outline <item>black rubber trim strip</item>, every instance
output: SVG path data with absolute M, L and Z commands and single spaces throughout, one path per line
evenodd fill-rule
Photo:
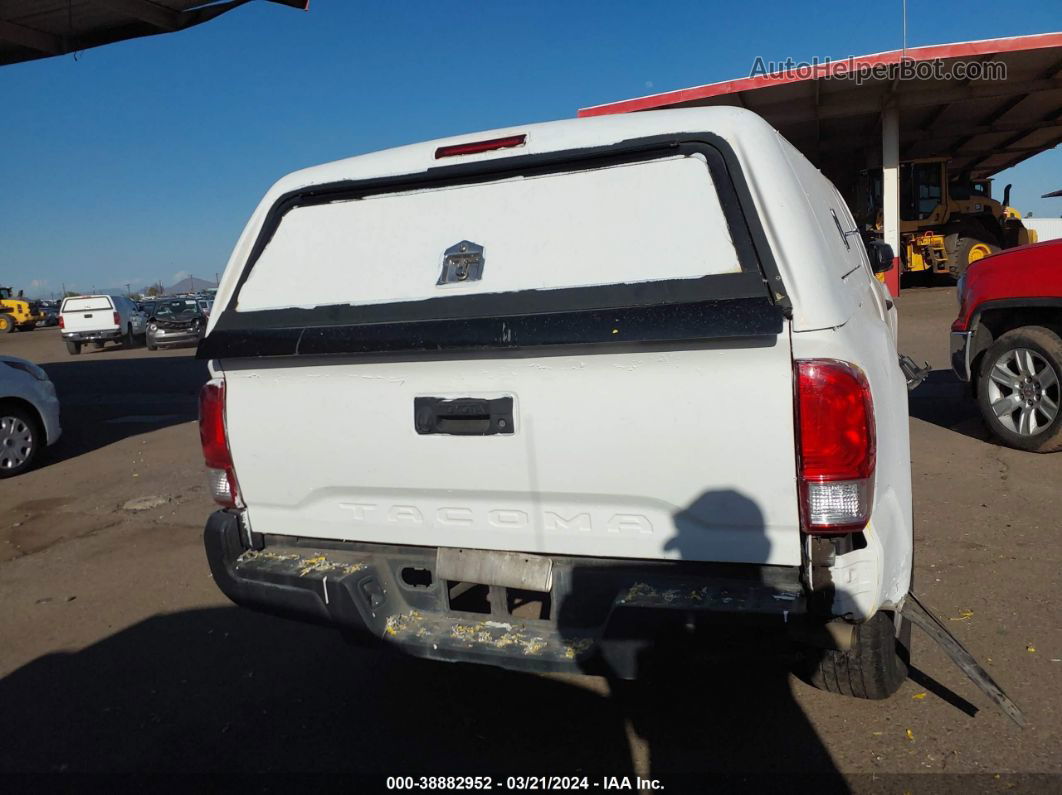
M 709 335 L 702 312 L 721 301 L 762 296 L 769 291 L 769 301 L 787 315 L 791 308 L 737 159 L 727 141 L 711 133 L 653 136 L 600 147 L 512 157 L 468 164 L 431 168 L 419 174 L 357 181 L 343 181 L 304 188 L 281 196 L 270 210 L 236 286 L 213 331 L 199 344 L 198 359 L 321 353 L 367 353 L 374 339 L 380 351 L 529 346 L 631 340 L 627 335 L 601 340 L 591 327 L 602 323 L 594 313 L 656 307 L 662 311 L 627 314 L 633 328 L 653 328 L 662 316 L 701 317 L 701 323 L 686 323 L 671 333 L 661 329 L 641 341 L 689 339 L 705 336 L 745 336 L 741 329 L 759 328 L 755 323 L 708 323 L 717 331 Z M 679 280 L 446 297 L 378 305 L 345 305 L 239 312 L 235 309 L 244 283 L 287 212 L 299 207 L 354 200 L 379 194 L 495 181 L 508 178 L 588 169 L 700 153 L 707 162 L 743 273 Z M 546 322 L 531 323 L 530 315 L 556 318 L 560 315 L 581 314 L 585 333 L 578 335 L 579 317 L 565 317 L 563 334 Z M 523 330 L 520 344 L 507 344 L 498 332 L 502 317 Z M 675 314 L 675 304 L 700 304 L 699 310 Z M 425 334 L 441 334 L 439 345 L 428 345 Z M 339 340 L 345 340 L 350 350 L 338 350 Z M 403 344 L 401 334 L 412 335 Z M 691 335 L 696 325 L 702 332 Z
M 501 293 L 444 296 L 421 300 L 365 305 L 329 305 L 308 309 L 290 308 L 226 314 L 220 317 L 215 330 L 304 328 L 316 326 L 352 326 L 364 324 L 392 323 L 514 316 L 705 301 L 765 296 L 763 278 L 758 273 L 738 272 L 696 278 L 554 289 L 533 289 Z
M 782 315 L 765 296 L 713 301 L 500 317 L 461 318 L 412 322 L 310 327 L 303 329 L 217 329 L 200 343 L 197 357 L 203 359 L 266 356 L 365 354 L 389 352 L 491 350 L 581 344 L 682 341 L 776 335 L 782 331 Z

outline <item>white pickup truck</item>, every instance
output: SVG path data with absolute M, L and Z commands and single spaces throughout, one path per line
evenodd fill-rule
M 133 301 L 123 296 L 111 295 L 91 295 L 65 298 L 61 306 L 58 324 L 68 352 L 72 355 L 80 354 L 82 345 L 90 343 L 102 349 L 106 342 L 114 342 L 130 348 L 146 334 L 146 318 Z
M 252 216 L 227 266 L 198 357 L 210 360 L 212 377 L 201 393 L 201 434 L 214 499 L 224 507 L 207 522 L 204 544 L 218 586 L 238 604 L 344 628 L 431 659 L 480 661 L 519 669 L 600 672 L 634 677 L 655 649 L 715 645 L 723 634 L 736 633 L 754 647 L 771 638 L 800 650 L 806 677 L 824 688 L 863 698 L 885 698 L 905 679 L 902 608 L 912 579 L 912 507 L 906 383 L 897 361 L 895 307 L 875 273 L 893 265 L 887 245 L 864 246 L 848 208 L 832 184 L 761 118 L 743 110 L 713 107 L 521 126 L 398 148 L 299 171 L 274 184 Z

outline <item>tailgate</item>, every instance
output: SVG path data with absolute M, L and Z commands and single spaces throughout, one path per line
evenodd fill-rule
M 117 328 L 114 322 L 114 309 L 110 300 L 105 296 L 70 298 L 63 303 L 61 314 L 63 318 L 65 331 L 94 331 L 111 330 Z
M 787 322 L 767 294 L 758 255 L 726 172 L 712 147 L 695 146 L 578 169 L 572 165 L 478 182 L 298 204 L 280 211 L 199 354 L 222 360 L 227 384 L 227 425 L 240 489 L 255 531 L 330 539 L 646 559 L 657 558 L 798 565 L 800 554 L 795 476 L 791 360 Z

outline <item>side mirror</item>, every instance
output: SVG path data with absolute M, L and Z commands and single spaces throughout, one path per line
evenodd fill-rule
M 868 242 L 866 247 L 869 260 L 872 270 L 875 274 L 884 273 L 892 269 L 894 257 L 894 253 L 890 245 L 880 240 L 872 240 Z

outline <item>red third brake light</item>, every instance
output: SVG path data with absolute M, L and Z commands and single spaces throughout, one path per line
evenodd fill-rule
M 436 159 L 454 156 L 465 155 L 521 146 L 526 143 L 526 134 L 467 143 L 443 146 L 436 149 L 435 154 Z
M 199 397 L 199 417 L 201 444 L 206 465 L 209 470 L 211 491 L 214 500 L 225 507 L 235 507 L 237 503 L 237 483 L 227 437 L 225 414 L 225 381 L 213 380 L 208 382 L 202 387 Z
M 854 532 L 864 529 L 869 519 L 873 496 L 876 447 L 872 397 L 866 377 L 859 368 L 839 360 L 813 359 L 796 361 L 797 378 L 796 393 L 799 445 L 798 462 L 803 527 L 805 532 L 817 534 Z

